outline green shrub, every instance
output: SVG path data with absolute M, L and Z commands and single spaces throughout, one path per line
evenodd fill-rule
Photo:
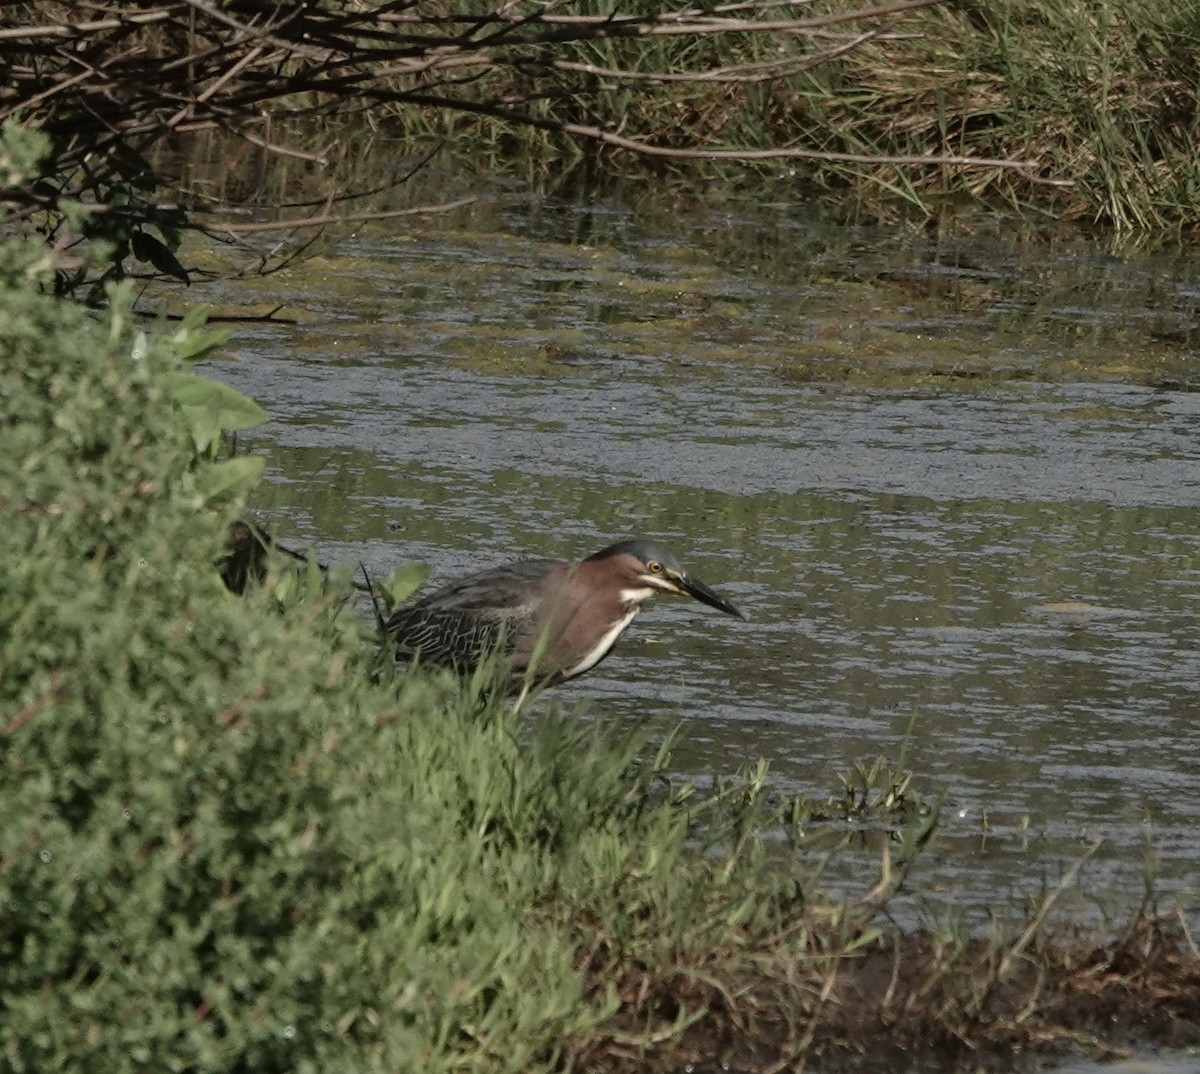
M 195 323 L 148 339 L 131 327 L 126 294 L 115 292 L 109 311 L 96 315 L 37 293 L 46 266 L 19 250 L 0 247 L 0 504 L 7 519 L 0 557 L 0 1063 L 5 1070 L 522 1071 L 554 1068 L 608 1039 L 666 1041 L 722 989 L 721 974 L 752 970 L 761 938 L 777 933 L 801 902 L 789 870 L 769 871 L 753 837 L 758 790 L 700 829 L 685 794 L 656 789 L 656 765 L 637 762 L 639 741 L 610 744 L 595 726 L 550 713 L 529 725 L 446 677 L 378 681 L 360 623 L 319 575 L 275 573 L 241 600 L 222 588 L 215 565 L 254 466 L 214 460 L 213 429 L 253 418 L 254 406 L 215 386 L 208 394 L 183 365 L 212 342 Z M 803 943 L 788 939 L 789 961 Z
M 0 497 L 7 523 L 0 561 L 0 1042 L 6 1069 L 300 1070 L 336 1069 L 442 1069 L 464 1041 L 495 1056 L 494 1069 L 526 1070 L 574 1025 L 580 985 L 565 944 L 542 944 L 521 930 L 503 885 L 481 863 L 498 834 L 489 810 L 504 810 L 495 786 L 464 783 L 473 771 L 485 782 L 484 756 L 520 767 L 509 727 L 477 723 L 470 696 L 418 679 L 396 688 L 371 684 L 356 621 L 315 584 L 282 605 L 270 587 L 241 602 L 223 592 L 213 566 L 237 502 L 222 490 L 221 466 L 196 449 L 196 424 L 178 403 L 182 353 L 196 350 L 196 331 L 148 341 L 134 335 L 120 295 L 102 318 L 38 295 L 32 262 L 10 249 L 0 265 Z

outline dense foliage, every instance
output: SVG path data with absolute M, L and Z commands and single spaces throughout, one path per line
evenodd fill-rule
M 554 779 L 556 758 L 520 760 L 510 727 L 474 722 L 472 698 L 415 680 L 400 690 L 371 684 L 356 624 L 313 579 L 289 579 L 303 591 L 284 602 L 268 587 L 242 602 L 223 591 L 213 566 L 237 498 L 209 451 L 197 450 L 196 395 L 179 358 L 198 349 L 195 329 L 145 339 L 132 330 L 121 294 L 102 318 L 36 293 L 50 266 L 38 253 L 4 248 L 0 259 L 0 498 L 7 524 L 0 560 L 0 987 L 0 1062 L 6 1069 L 439 1070 L 463 1047 L 493 1054 L 496 1069 L 526 1070 L 588 1016 L 567 945 L 538 941 L 518 913 L 528 897 L 486 863 L 518 835 L 502 823 L 515 780 Z M 548 840 L 564 821 L 521 816 Z M 509 764 L 506 784 L 481 781 Z

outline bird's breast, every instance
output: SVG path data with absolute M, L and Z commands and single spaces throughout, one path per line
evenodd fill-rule
M 613 622 L 603 634 L 578 662 L 562 673 L 563 679 L 570 679 L 583 674 L 591 669 L 605 657 L 622 634 L 639 612 L 641 605 L 635 604 L 625 610 L 622 616 Z

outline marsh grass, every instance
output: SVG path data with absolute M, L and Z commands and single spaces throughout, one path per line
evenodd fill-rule
M 360 188 L 386 182 L 376 160 L 382 154 L 397 177 L 434 152 L 444 165 L 497 176 L 514 173 L 532 182 L 599 189 L 637 174 L 693 185 L 699 180 L 719 188 L 769 189 L 771 198 L 818 193 L 844 213 L 887 218 L 934 216 L 963 206 L 1002 208 L 1035 219 L 1059 219 L 1149 233 L 1195 227 L 1200 203 L 1200 78 L 1194 60 L 1199 30 L 1189 10 L 1167 0 L 1095 4 L 1077 0 L 974 0 L 909 11 L 888 33 L 776 82 L 722 81 L 683 75 L 802 57 L 815 46 L 790 35 L 739 34 L 632 38 L 603 37 L 563 45 L 496 68 L 455 87 L 455 99 L 493 109 L 485 112 L 386 103 L 347 113 L 354 133 L 326 151 L 343 181 Z M 657 146 L 679 149 L 783 146 L 864 157 L 960 156 L 1025 162 L 1023 169 L 801 160 L 737 164 L 653 158 L 564 136 L 562 123 L 616 131 Z M 225 200 L 322 200 L 322 179 L 303 161 L 271 161 L 252 147 L 221 147 L 218 168 L 207 167 L 212 193 Z M 332 124 L 290 127 L 282 116 L 279 127 L 299 146 L 328 146 Z M 600 7 L 586 2 L 572 6 L 578 15 L 599 15 Z M 412 79 L 395 82 L 401 97 L 421 87 Z M 811 14 L 841 9 L 836 2 L 805 8 Z M 589 72 L 610 70 L 641 77 L 612 77 Z M 212 153 L 201 141 L 189 153 Z M 655 81 L 655 72 L 682 80 Z
M 538 118 L 596 126 L 667 147 L 757 148 L 780 144 L 825 153 L 882 156 L 965 156 L 1025 162 L 1021 169 L 796 161 L 735 166 L 640 160 L 624 151 L 597 150 L 548 130 L 479 115 L 405 111 L 396 115 L 410 135 L 421 133 L 482 155 L 490 169 L 584 170 L 593 180 L 631 169 L 703 171 L 729 185 L 753 184 L 756 176 L 787 175 L 874 215 L 929 214 L 957 205 L 981 203 L 1031 214 L 1151 232 L 1197 225 L 1200 196 L 1198 33 L 1194 10 L 1168 0 L 1137 0 L 1123 4 L 1067 0 L 970 0 L 912 10 L 878 37 L 785 79 L 770 82 L 660 81 L 578 74 L 568 80 L 548 65 L 509 68 L 477 81 L 470 91 L 486 99 L 522 102 Z M 816 47 L 791 35 L 729 34 L 696 38 L 604 39 L 562 47 L 558 56 L 571 62 L 639 74 L 699 72 L 770 61 Z M 834 2 L 805 7 L 806 15 L 846 9 Z M 572 7 L 581 14 L 597 14 L 602 6 L 582 2 Z M 386 126 L 385 109 L 371 118 Z
M 52 286 L 101 305 L 107 283 L 125 278 L 190 280 L 178 251 L 191 230 L 227 241 L 271 223 L 230 218 L 257 204 L 307 238 L 299 249 L 312 252 L 325 225 L 452 210 L 470 199 L 398 208 L 377 205 L 435 154 L 478 181 L 516 174 L 542 185 L 602 192 L 631 175 L 661 183 L 666 177 L 793 202 L 821 193 L 842 215 L 925 222 L 963 206 L 987 206 L 1146 234 L 1194 229 L 1200 221 L 1199 84 L 1195 11 L 1172 0 L 946 0 L 917 7 L 859 7 L 844 0 L 733 5 L 713 13 L 631 0 L 618 6 L 579 0 L 562 10 L 535 5 L 429 5 L 399 13 L 386 4 L 320 5 L 297 12 L 235 4 L 226 9 L 154 7 L 142 13 L 111 6 L 115 22 L 74 20 L 69 5 L 15 4 L 0 45 L 14 79 L 0 114 L 48 134 L 38 190 L 7 190 L 14 213 L 50 246 L 104 252 L 60 268 Z M 172 180 L 181 133 L 223 131 L 217 184 Z M 375 173 L 366 188 L 350 185 L 368 156 Z M 251 257 L 252 271 L 277 271 L 290 262 Z M 273 37 L 275 53 L 249 43 L 261 32 Z
M 950 192 L 1088 222 L 1102 222 L 1129 229 L 1153 229 L 1195 223 L 1200 167 L 1195 150 L 1200 113 L 1196 109 L 1197 74 L 1194 59 L 1198 31 L 1193 11 L 1162 0 L 1138 0 L 1130 4 L 1084 3 L 1073 0 L 1032 0 L 1018 4 L 983 1 L 966 4 L 940 5 L 914 13 L 897 40 L 872 43 L 840 60 L 840 71 L 821 69 L 799 87 L 795 107 L 828 135 L 828 145 L 865 151 L 956 153 L 1029 160 L 1028 172 L 903 172 L 886 168 L 859 169 L 856 178 L 922 207 L 931 195 Z

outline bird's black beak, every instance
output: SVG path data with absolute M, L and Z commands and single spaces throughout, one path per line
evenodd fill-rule
M 700 602 L 725 613 L 745 620 L 746 616 L 731 603 L 722 597 L 712 589 L 698 580 L 684 575 L 674 579 L 680 590 Z

